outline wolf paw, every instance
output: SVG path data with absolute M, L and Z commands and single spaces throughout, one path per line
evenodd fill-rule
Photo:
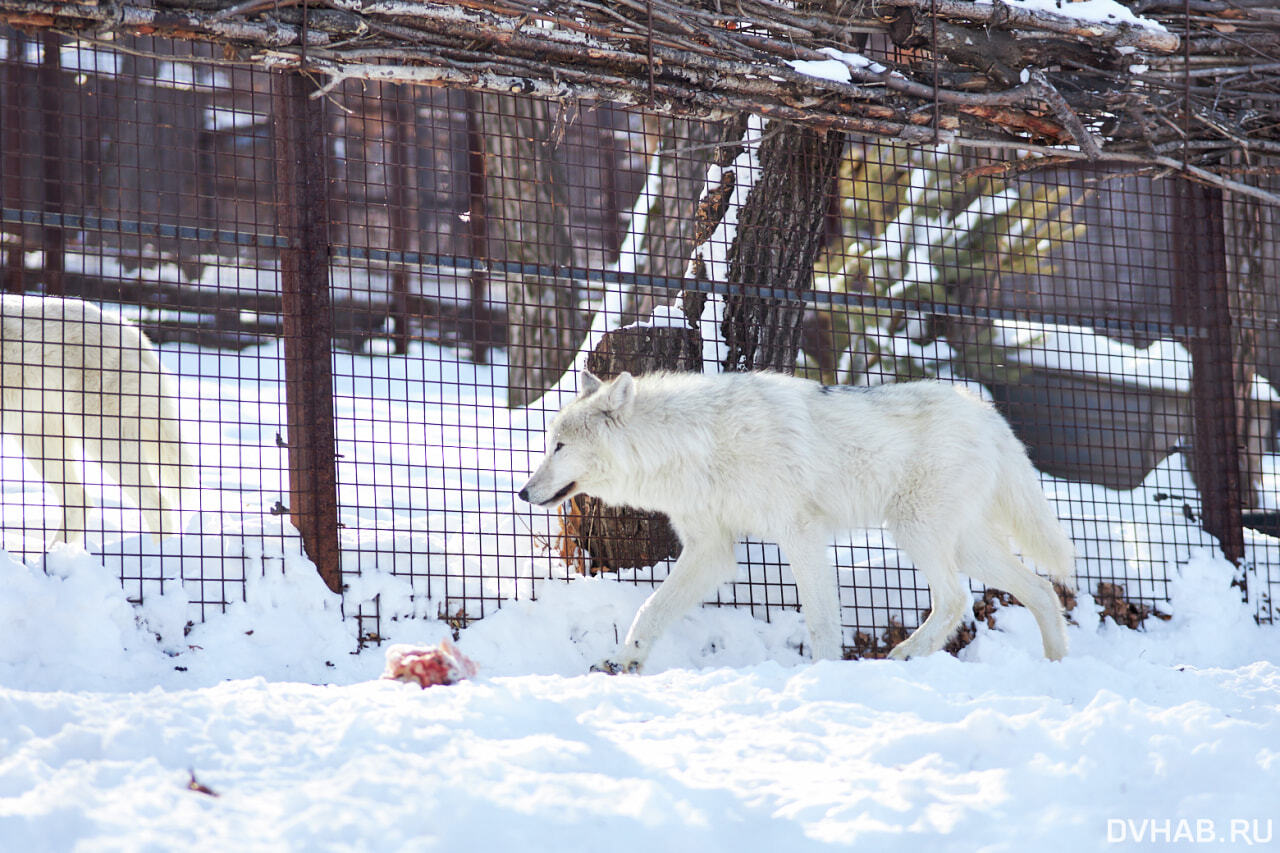
M 590 672 L 601 672 L 612 675 L 625 673 L 630 674 L 638 674 L 640 670 L 640 664 L 634 661 L 624 664 L 620 664 L 611 660 L 605 660 L 590 667 Z
M 901 643 L 889 651 L 887 657 L 892 660 L 904 661 L 916 656 L 911 648 L 907 647 L 905 643 Z

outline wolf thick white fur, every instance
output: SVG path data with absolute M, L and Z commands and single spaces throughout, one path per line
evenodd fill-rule
M 153 346 L 139 330 L 120 317 L 78 300 L 22 295 L 0 295 L 0 433 L 17 438 L 28 461 L 54 491 L 63 509 L 62 525 L 52 541 L 83 542 L 88 502 L 78 462 L 80 455 L 97 463 L 142 512 L 144 523 L 154 533 L 176 533 L 182 530 L 182 490 L 195 487 L 195 470 L 182 441 L 180 414 L 173 380 L 164 370 Z
M 1052 577 L 1064 581 L 1073 576 L 1074 550 L 1051 509 L 1024 448 L 995 409 L 957 386 L 926 381 L 862 388 L 825 385 L 776 373 L 622 375 L 608 383 L 584 372 L 579 395 L 553 419 L 546 436 L 547 455 L 518 496 L 547 508 L 582 492 L 613 504 L 666 513 L 684 547 L 669 575 L 639 610 L 626 636 L 618 667 L 637 671 L 666 627 L 736 575 L 735 542 L 744 534 L 779 543 L 790 563 L 815 658 L 841 658 L 842 636 L 837 577 L 826 556 L 832 535 L 852 528 L 885 526 L 927 580 L 932 596 L 932 614 L 889 655 L 902 660 L 941 649 L 968 610 L 972 600 L 961 574 L 1013 594 L 1034 613 L 1048 659 L 1060 659 L 1067 651 L 1065 623 L 1053 585 L 1022 563 L 1011 549 L 1010 540 Z

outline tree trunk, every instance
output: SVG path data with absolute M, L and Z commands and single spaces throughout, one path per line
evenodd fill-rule
M 1232 342 L 1235 383 L 1236 418 L 1243 446 L 1240 456 L 1240 499 L 1244 509 L 1253 509 L 1257 504 L 1267 434 L 1270 430 L 1269 417 L 1262 417 L 1251 395 L 1257 366 L 1257 330 L 1264 327 L 1259 318 L 1260 302 L 1264 289 L 1264 252 L 1266 233 L 1263 223 L 1264 212 L 1258 199 L 1239 195 L 1229 195 L 1224 198 L 1226 260 L 1232 319 Z
M 571 546 L 562 550 L 583 557 L 579 568 L 595 571 L 650 566 L 679 554 L 680 543 L 664 515 L 607 505 L 590 496 L 577 496 L 561 519 L 564 537 Z M 611 379 L 624 372 L 639 374 L 661 370 L 700 371 L 702 358 L 700 339 L 696 328 L 633 326 L 607 333 L 587 359 L 587 368 L 601 379 Z
M 654 122 L 657 126 L 657 150 L 652 153 L 653 163 L 650 171 L 657 176 L 656 188 L 646 188 L 647 196 L 636 208 L 643 211 L 645 229 L 636 246 L 635 273 L 676 280 L 683 277 L 694 248 L 695 210 L 711 156 L 710 147 L 719 140 L 722 132 L 720 124 L 659 116 Z M 660 286 L 636 285 L 629 297 L 619 325 L 625 325 L 648 318 L 657 305 L 673 304 L 679 291 Z
M 738 182 L 736 171 L 732 167 L 745 148 L 744 139 L 751 118 L 746 113 L 740 113 L 732 119 L 724 122 L 721 126 L 718 142 L 712 150 L 711 164 L 715 167 L 716 183 L 711 187 L 709 174 L 708 182 L 696 205 L 693 224 L 693 247 L 688 266 L 688 277 L 699 280 L 707 279 L 705 252 L 701 249 L 713 236 L 724 218 Z M 696 326 L 699 322 L 708 297 L 706 292 L 685 290 L 681 298 L 683 312 L 689 323 Z
M 493 149 L 490 197 L 493 201 L 490 222 L 491 236 L 503 246 L 495 255 L 511 261 L 553 268 L 574 267 L 575 255 L 570 233 L 568 190 L 561 141 L 553 131 L 556 116 L 550 112 L 559 105 L 527 97 L 488 97 L 484 99 L 487 113 L 498 120 L 490 139 Z M 508 280 L 509 363 L 508 380 L 508 407 L 517 408 L 534 402 L 559 380 L 579 349 L 588 329 L 587 317 L 580 305 L 579 287 L 571 278 L 535 273 L 511 275 Z
M 771 370 L 793 373 L 799 346 L 800 324 L 805 308 L 803 296 L 811 287 L 814 264 L 823 246 L 828 198 L 838 172 L 845 141 L 844 134 L 770 122 L 760 149 L 761 172 L 739 214 L 737 231 L 729 252 L 728 284 L 772 287 L 786 295 L 780 298 L 765 298 L 747 293 L 727 296 L 722 330 L 728 350 L 722 365 L 726 371 Z

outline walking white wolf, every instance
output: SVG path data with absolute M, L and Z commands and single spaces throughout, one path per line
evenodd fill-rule
M 24 295 L 0 295 L 0 433 L 18 438 L 27 459 L 58 497 L 63 510 L 62 524 L 52 541 L 83 542 L 88 502 L 78 463 L 79 456 L 95 461 L 141 511 L 149 531 L 174 534 L 182 530 L 181 491 L 195 486 L 195 469 L 182 441 L 180 417 L 173 379 L 164 371 L 154 347 L 139 330 L 120 317 L 78 300 Z
M 627 633 L 618 668 L 638 670 L 667 626 L 736 575 L 735 542 L 744 534 L 779 543 L 790 562 L 815 658 L 839 658 L 843 652 L 837 577 L 826 555 L 832 534 L 856 527 L 885 526 L 927 580 L 932 596 L 932 614 L 889 655 L 899 659 L 932 653 L 943 646 L 970 607 L 971 597 L 960 573 L 1012 594 L 1035 614 L 1047 658 L 1060 659 L 1067 651 L 1065 623 L 1054 587 L 1022 563 L 1010 549 L 1010 539 L 1052 577 L 1065 581 L 1073 576 L 1074 550 L 1050 507 L 1024 449 L 1002 417 L 985 402 L 956 386 L 926 381 L 870 387 L 826 386 L 786 375 L 762 373 L 621 375 L 609 383 L 583 372 L 578 396 L 553 419 L 546 436 L 547 455 L 518 496 L 548 508 L 582 492 L 610 503 L 666 513 L 684 547 L 668 577 L 641 607 Z

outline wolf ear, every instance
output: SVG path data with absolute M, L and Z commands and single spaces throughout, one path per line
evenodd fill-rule
M 602 386 L 601 380 L 587 370 L 584 369 L 579 372 L 579 397 L 585 397 L 591 395 Z
M 622 372 L 610 385 L 607 394 L 608 413 L 615 418 L 623 417 L 628 414 L 634 402 L 635 396 L 635 385 L 632 375 L 628 372 Z

